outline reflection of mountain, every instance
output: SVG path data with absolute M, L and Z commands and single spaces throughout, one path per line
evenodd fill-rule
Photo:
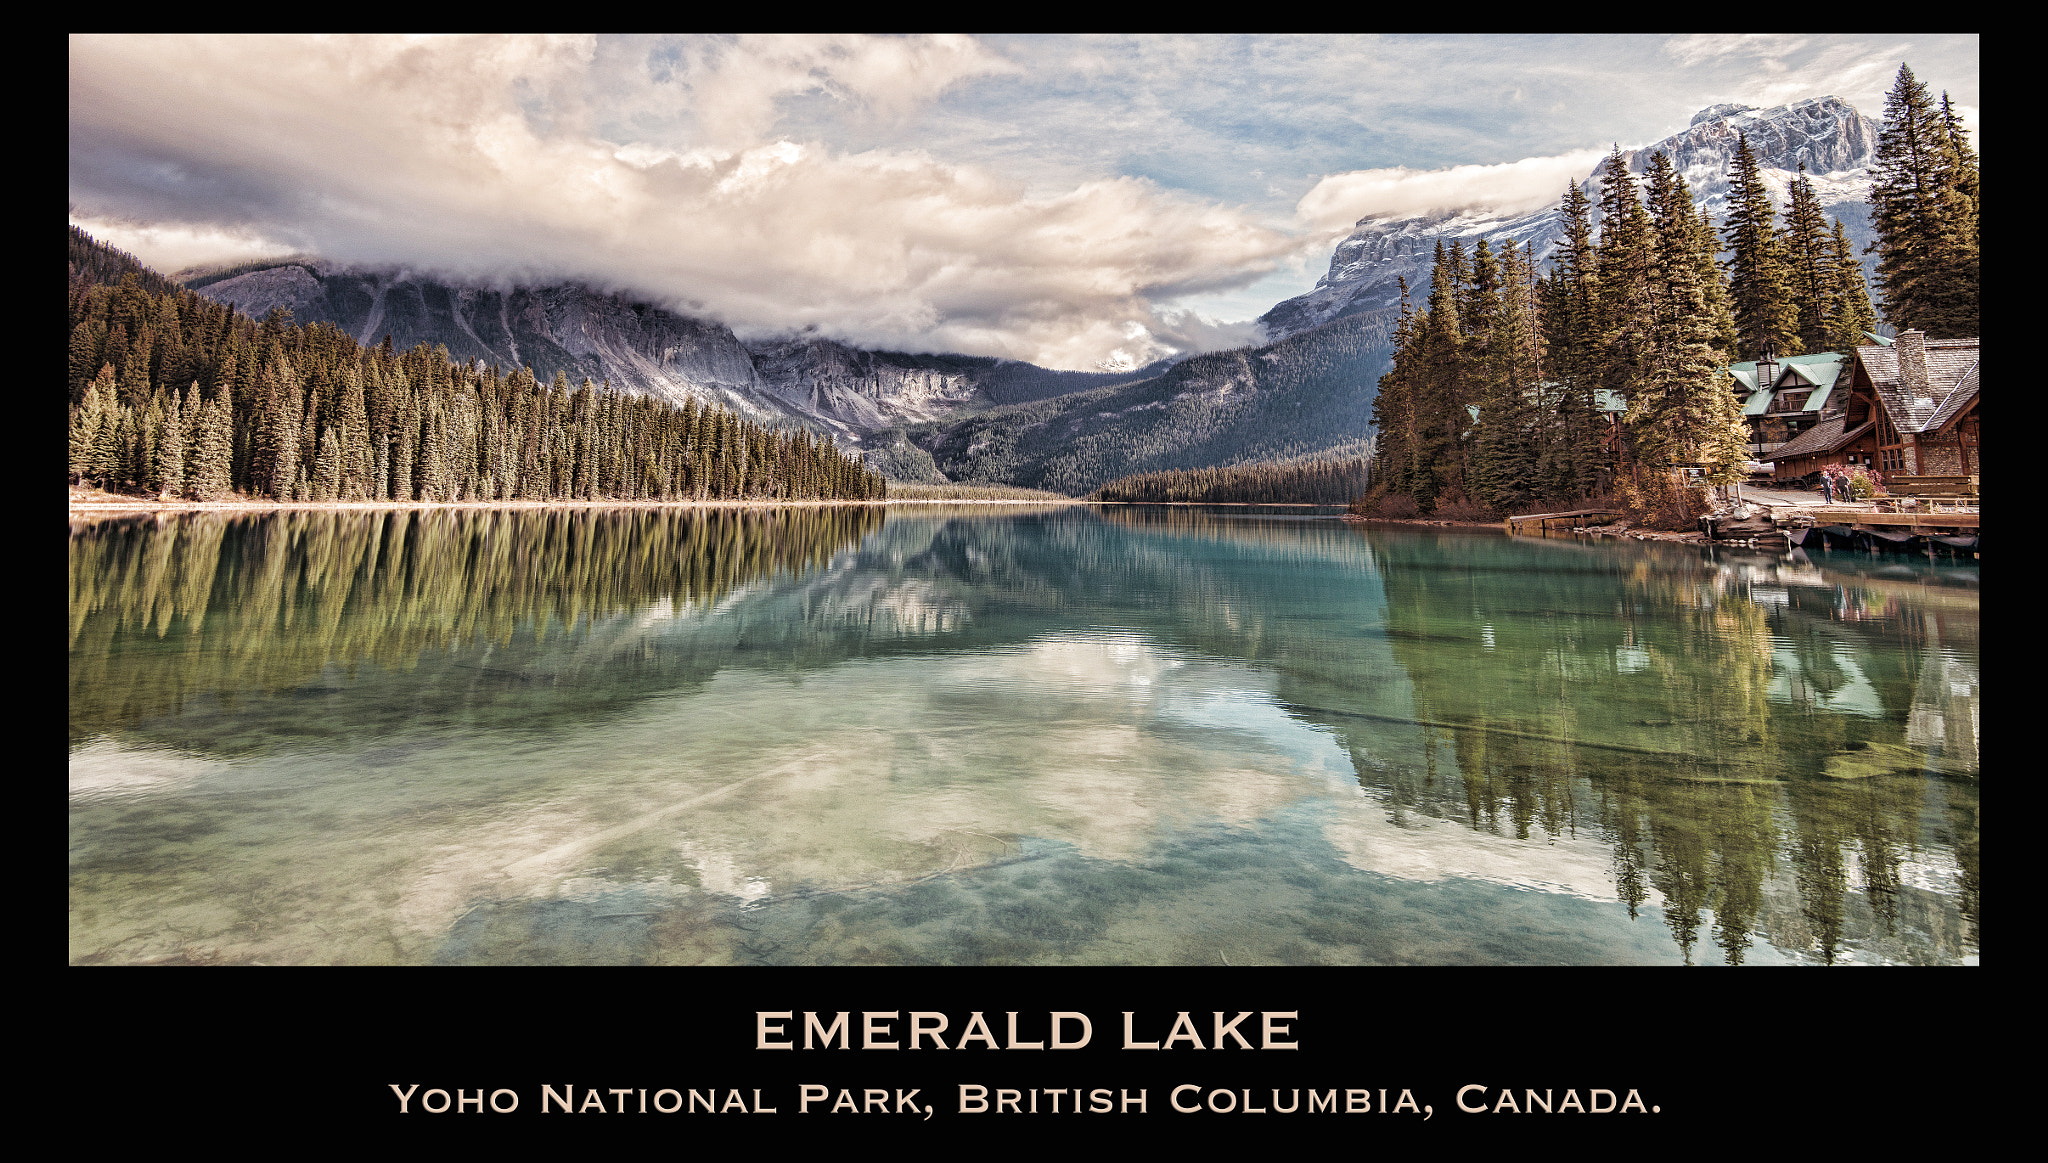
M 1757 933 L 1784 950 L 1951 960 L 1976 948 L 1976 594 L 1774 561 L 1735 565 L 1677 553 L 1165 510 L 874 510 L 332 515 L 107 524 L 75 531 L 72 545 L 74 794 L 137 794 L 221 778 L 201 763 L 134 757 L 150 744 L 348 771 L 410 770 L 416 748 L 450 747 L 434 768 L 528 789 L 488 822 L 459 814 L 439 831 L 468 855 L 406 865 L 410 923 L 439 933 L 499 868 L 662 870 L 673 882 L 746 900 L 797 885 L 905 878 L 1014 856 L 1019 836 L 1056 837 L 1088 859 L 1126 861 L 1184 820 L 1264 828 L 1318 795 L 1354 805 L 1303 824 L 1347 866 L 1411 883 L 1489 883 L 1658 910 L 1687 951 L 1709 938 L 1738 960 Z M 674 805 L 746 785 L 694 809 L 680 839 Z

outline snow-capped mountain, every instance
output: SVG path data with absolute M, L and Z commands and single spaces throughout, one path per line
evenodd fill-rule
M 1871 165 L 1880 125 L 1841 99 L 1829 95 L 1767 110 L 1725 103 L 1698 112 L 1685 130 L 1644 148 L 1623 152 L 1633 173 L 1644 174 L 1651 152 L 1665 152 L 1682 172 L 1699 207 L 1717 223 L 1726 210 L 1729 171 L 1739 135 L 1746 135 L 1762 166 L 1764 180 L 1781 212 L 1789 205 L 1789 190 L 1803 163 L 1830 218 L 1839 217 L 1858 253 L 1871 239 L 1867 207 Z M 1564 237 L 1559 211 L 1555 207 L 1518 214 L 1455 207 L 1425 214 L 1365 218 L 1335 250 L 1329 271 L 1310 293 L 1279 303 L 1260 318 L 1270 339 L 1279 339 L 1343 316 L 1398 312 L 1400 277 L 1419 293 L 1425 292 L 1436 242 L 1461 241 L 1469 252 L 1480 238 L 1531 245 L 1543 261 Z M 1590 175 L 1581 187 L 1598 207 L 1598 180 Z
M 812 334 L 743 342 L 724 324 L 573 283 L 510 287 L 468 284 L 407 270 L 352 268 L 315 258 L 299 258 L 172 276 L 199 293 L 259 318 L 274 307 L 289 309 L 298 323 L 332 323 L 368 346 L 388 337 L 400 351 L 418 343 L 445 346 L 452 359 L 532 369 L 543 382 L 563 373 L 573 385 L 587 378 L 676 403 L 692 398 L 721 405 L 760 423 L 797 422 L 859 444 L 866 433 L 948 417 L 959 412 L 1137 379 L 1147 372 L 1067 373 L 989 357 L 865 350 Z

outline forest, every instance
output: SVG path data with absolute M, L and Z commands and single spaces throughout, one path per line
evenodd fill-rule
M 1840 220 L 1827 222 L 1813 184 L 1801 170 L 1782 227 L 1760 166 L 1745 137 L 1731 159 L 1727 212 L 1718 230 L 1697 208 L 1684 178 L 1664 153 L 1651 154 L 1641 185 L 1618 148 L 1599 169 L 1599 205 L 1573 185 L 1560 206 L 1567 234 L 1540 275 L 1537 258 L 1514 244 L 1438 245 L 1425 308 L 1414 310 L 1404 284 L 1393 369 L 1382 378 L 1373 416 L 1378 434 L 1372 490 L 1359 507 L 1369 515 L 1491 516 L 1536 506 L 1576 507 L 1587 498 L 1611 496 L 1632 513 L 1683 526 L 1704 509 L 1704 485 L 1742 480 L 1747 465 L 1741 403 L 1725 370 L 1734 361 L 1852 348 L 1865 342 L 1880 320 Z M 1977 335 L 1977 160 L 1945 94 L 1938 109 L 1926 88 L 1903 66 L 1889 100 L 1872 173 L 1883 322 L 1938 338 Z
M 1357 456 L 1351 459 L 1248 465 L 1158 472 L 1124 477 L 1103 486 L 1088 498 L 1095 501 L 1137 503 L 1219 503 L 1344 505 L 1365 492 L 1369 463 Z
M 450 362 L 444 349 L 367 346 L 328 324 L 297 325 L 284 310 L 257 321 L 173 283 L 73 226 L 69 238 L 69 466 L 72 482 L 162 498 L 425 502 L 487 501 L 884 500 L 885 477 L 831 439 L 801 429 L 764 427 L 712 405 L 674 405 L 588 382 L 573 387 L 562 373 L 543 385 L 528 371 Z

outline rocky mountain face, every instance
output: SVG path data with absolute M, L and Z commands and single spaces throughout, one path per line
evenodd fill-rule
M 1740 134 L 1747 136 L 1763 167 L 1763 176 L 1781 212 L 1789 205 L 1789 189 L 1803 163 L 1830 217 L 1839 217 L 1858 252 L 1873 239 L 1865 206 L 1879 125 L 1838 97 L 1823 97 L 1766 110 L 1737 105 L 1716 105 L 1695 115 L 1687 129 L 1650 146 L 1624 153 L 1632 173 L 1645 174 L 1651 152 L 1664 151 L 1682 172 L 1699 207 L 1718 223 L 1726 209 L 1729 170 Z M 1373 315 L 1389 327 L 1399 311 L 1399 280 L 1405 277 L 1418 302 L 1426 290 L 1436 242 L 1462 242 L 1469 253 L 1480 238 L 1531 245 L 1541 261 L 1564 239 L 1560 212 L 1554 207 L 1518 215 L 1456 208 L 1416 215 L 1367 218 L 1335 249 L 1328 274 L 1309 293 L 1277 304 L 1260 319 L 1272 340 L 1351 315 Z M 1599 183 L 1591 176 L 1580 186 L 1598 206 Z
M 1196 355 L 1137 381 L 1030 400 L 881 434 L 888 442 L 885 470 L 900 479 L 946 479 L 973 483 L 1012 484 L 1082 495 L 1124 475 L 1171 469 L 1370 455 L 1371 405 L 1378 377 L 1368 363 L 1387 345 L 1384 330 L 1368 318 L 1350 315 L 1266 346 Z M 926 477 L 910 478 L 912 469 L 924 470 Z
M 277 307 L 288 308 L 299 323 L 332 323 L 367 345 L 389 337 L 401 351 L 418 343 L 445 345 L 452 359 L 530 368 L 544 382 L 561 372 L 574 384 L 589 379 L 680 403 L 687 398 L 717 403 L 757 422 L 794 421 L 858 444 L 870 433 L 1049 394 L 1127 382 L 1156 373 L 1156 368 L 1119 374 L 1069 373 L 986 357 L 869 351 L 811 335 L 746 343 L 721 324 L 574 284 L 522 287 L 466 286 L 410 272 L 354 269 L 312 259 L 181 274 L 186 286 L 258 318 Z

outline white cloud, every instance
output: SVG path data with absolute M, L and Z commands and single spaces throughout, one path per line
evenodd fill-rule
M 292 248 L 269 241 L 257 235 L 208 226 L 187 226 L 88 218 L 72 214 L 71 220 L 98 240 L 131 253 L 156 270 L 170 274 L 192 266 L 282 257 L 291 253 Z
M 1674 36 L 1663 43 L 1661 50 L 1684 66 L 1691 66 L 1733 55 L 1757 57 L 1774 63 L 1806 46 L 1807 39 L 1775 33 L 1711 33 Z
M 1586 149 L 1549 157 L 1538 157 L 1494 165 L 1464 165 L 1424 171 L 1398 167 L 1357 171 L 1325 177 L 1298 202 L 1297 216 L 1323 231 L 1346 229 L 1362 218 L 1414 214 L 1434 210 L 1481 209 L 1512 213 L 1534 210 L 1558 201 L 1569 184 L 1584 180 L 1607 154 L 1603 149 Z
M 155 221 L 158 230 L 252 238 L 349 262 L 400 264 L 476 278 L 575 278 L 638 292 L 754 330 L 816 326 L 859 343 L 1003 355 L 1060 367 L 1087 367 L 1129 342 L 1121 332 L 1131 320 L 1183 337 L 1206 331 L 1155 319 L 1151 300 L 1239 285 L 1266 271 L 1294 242 L 1240 210 L 1192 201 L 1139 178 L 1115 177 L 1038 195 L 979 167 L 949 164 L 913 150 L 838 151 L 821 142 L 766 137 L 778 95 L 812 88 L 892 116 L 965 77 L 1001 71 L 1005 64 L 960 38 L 762 38 L 719 45 L 653 88 L 683 100 L 703 132 L 687 142 L 610 141 L 588 131 L 606 79 L 588 76 L 595 49 L 586 40 L 323 38 L 302 40 L 78 37 L 71 42 L 72 192 L 78 215 Z

